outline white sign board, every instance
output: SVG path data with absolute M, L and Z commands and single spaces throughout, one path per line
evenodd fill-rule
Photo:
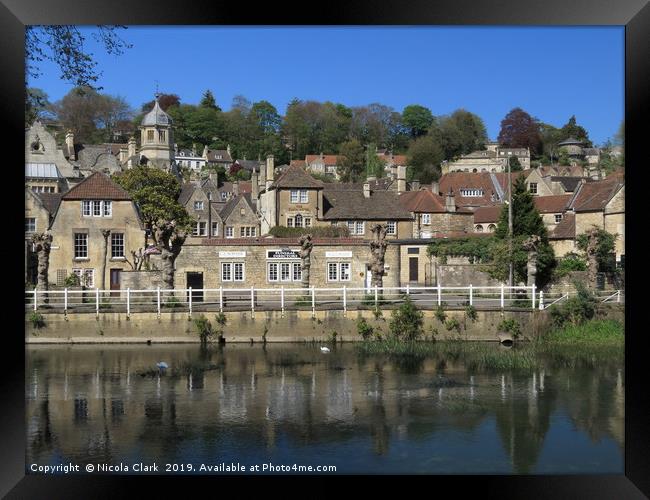
M 219 254 L 219 258 L 241 258 L 246 257 L 246 251 L 220 251 Z
M 352 251 L 326 251 L 326 258 L 352 258 Z

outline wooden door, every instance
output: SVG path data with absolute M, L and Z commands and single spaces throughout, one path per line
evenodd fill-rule
M 416 257 L 410 257 L 409 260 L 409 281 L 412 282 L 418 282 L 419 278 L 418 272 L 419 268 L 418 263 L 418 258 Z
M 111 296 L 119 296 L 120 285 L 121 281 L 121 269 L 110 269 L 110 284 Z

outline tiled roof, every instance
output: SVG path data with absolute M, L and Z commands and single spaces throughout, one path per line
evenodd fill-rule
M 336 166 L 342 157 L 335 155 L 323 155 L 322 159 L 325 165 L 332 166 Z M 313 162 L 321 159 L 321 155 L 305 155 L 305 164 L 309 165 Z
M 54 214 L 57 210 L 63 195 L 62 193 L 34 193 L 41 201 L 43 206 L 50 214 Z
M 446 194 L 451 189 L 455 195 L 455 201 L 457 206 L 461 207 L 474 206 L 486 206 L 493 205 L 500 202 L 498 198 L 498 191 L 492 181 L 492 177 L 496 179 L 502 184 L 502 189 L 507 193 L 507 174 L 500 175 L 497 173 L 481 172 L 452 172 L 444 175 L 440 178 L 439 183 L 440 192 Z M 483 196 L 462 196 L 460 191 L 464 189 L 479 189 L 483 191 Z M 515 177 L 515 173 L 513 173 L 513 182 Z
M 362 191 L 340 190 L 329 190 L 323 193 L 324 205 L 324 220 L 408 220 L 412 218 L 411 214 L 399 204 L 399 199 L 396 193 L 391 191 L 371 191 L 370 197 L 366 198 Z
M 575 214 L 567 212 L 563 216 L 561 221 L 549 235 L 549 239 L 571 239 L 575 238 Z
M 187 182 L 182 185 L 180 194 L 178 200 L 179 204 L 185 206 L 191 197 L 194 192 L 196 188 L 195 184 L 191 182 Z
M 497 223 L 504 205 L 500 204 L 498 205 L 482 207 L 477 208 L 474 212 L 474 223 Z
M 154 107 L 143 117 L 142 124 L 144 126 L 148 126 L 161 125 L 166 126 L 172 124 L 172 118 L 159 106 L 158 96 L 156 96 Z
M 441 213 L 445 212 L 445 199 L 438 194 L 434 194 L 429 190 L 423 189 L 425 190 L 403 192 L 399 196 L 399 202 L 402 207 L 410 212 L 421 213 Z
M 254 208 L 252 207 L 251 196 L 249 193 L 245 193 L 232 197 L 224 206 L 221 210 L 220 213 L 221 218 L 225 221 L 229 216 L 242 199 L 243 199 L 252 211 L 255 212 Z
M 290 166 L 306 167 L 304 166 L 306 166 L 305 161 L 306 160 L 291 160 L 290 162 Z
M 545 165 L 547 166 L 541 166 L 537 168 L 538 171 L 542 177 L 548 176 L 577 177 L 583 177 L 584 170 L 583 167 L 577 165 L 573 166 Z
M 571 206 L 577 212 L 603 210 L 607 204 L 616 193 L 624 184 L 624 179 L 618 175 L 611 175 L 603 180 L 585 182 L 579 189 Z
M 226 150 L 208 150 L 207 156 L 207 160 L 211 162 L 227 162 L 225 161 L 231 162 L 232 160 L 230 153 Z M 221 156 L 221 158 L 217 157 Z
M 323 182 L 315 179 L 299 166 L 291 166 L 273 183 L 273 187 L 280 188 L 314 188 L 318 189 L 323 188 Z
M 62 200 L 69 200 L 96 199 L 107 200 L 132 200 L 126 190 L 125 190 L 114 182 L 106 175 L 100 172 L 95 172 L 75 186 L 62 196 Z
M 560 182 L 563 188 L 566 192 L 574 192 L 577 186 L 580 184 L 582 177 L 557 176 L 551 176 L 550 178 L 551 182 Z
M 265 162 L 261 161 L 253 160 L 246 160 L 238 159 L 234 162 L 245 170 L 252 172 L 254 169 L 259 172 L 261 167 L 265 165 Z
M 392 158 L 390 154 L 379 154 L 378 152 L 378 157 L 382 160 L 387 163 L 391 163 L 392 165 L 403 166 L 407 165 L 407 155 L 393 155 Z
M 461 159 L 476 159 L 491 158 L 495 158 L 496 156 L 496 152 L 487 150 L 477 150 L 461 156 Z
M 571 194 L 567 194 L 565 195 L 537 196 L 534 197 L 535 206 L 540 213 L 557 213 L 564 212 L 573 195 Z

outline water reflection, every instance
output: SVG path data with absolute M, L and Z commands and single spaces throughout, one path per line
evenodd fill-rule
M 339 347 L 324 356 L 317 347 L 282 345 L 256 346 L 231 345 L 204 350 L 191 346 L 150 346 L 146 348 L 122 346 L 30 346 L 27 351 L 26 394 L 28 438 L 27 447 L 28 463 L 53 464 L 66 459 L 78 464 L 132 460 L 205 463 L 225 461 L 260 463 L 270 460 L 308 464 L 335 464 L 340 472 L 466 472 L 471 473 L 622 472 L 624 409 L 624 375 L 621 364 L 605 358 L 585 363 L 550 363 L 542 369 L 525 371 L 481 372 L 466 367 L 462 359 L 455 356 L 391 360 L 378 356 L 359 356 L 353 346 Z M 163 375 L 150 370 L 162 359 L 171 367 Z

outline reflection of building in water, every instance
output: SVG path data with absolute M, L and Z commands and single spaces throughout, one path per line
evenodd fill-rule
M 47 462 L 55 452 L 81 463 L 91 460 L 117 461 L 136 452 L 138 456 L 174 457 L 179 448 L 191 448 L 201 442 L 201 450 L 220 449 L 224 439 L 236 440 L 239 446 L 275 448 L 277 441 L 303 444 L 344 442 L 349 439 L 367 438 L 369 446 L 364 452 L 386 455 L 391 451 L 391 439 L 430 440 L 437 432 L 459 431 L 472 435 L 486 419 L 496 418 L 497 431 L 515 472 L 534 472 L 555 407 L 563 406 L 578 426 L 599 437 L 611 436 L 623 446 L 624 383 L 622 373 L 603 368 L 579 372 L 554 370 L 551 378 L 541 371 L 525 376 L 469 374 L 459 360 L 447 362 L 441 375 L 439 360 L 429 360 L 412 366 L 371 358 L 360 361 L 351 349 L 325 356 L 317 351 L 292 358 L 273 345 L 265 350 L 229 346 L 225 352 L 215 351 L 200 359 L 217 367 L 208 371 L 193 370 L 191 374 L 140 377 L 139 372 L 163 360 L 171 367 L 197 363 L 194 348 L 142 349 L 91 346 L 60 349 L 32 349 L 28 356 L 27 393 L 28 457 Z

